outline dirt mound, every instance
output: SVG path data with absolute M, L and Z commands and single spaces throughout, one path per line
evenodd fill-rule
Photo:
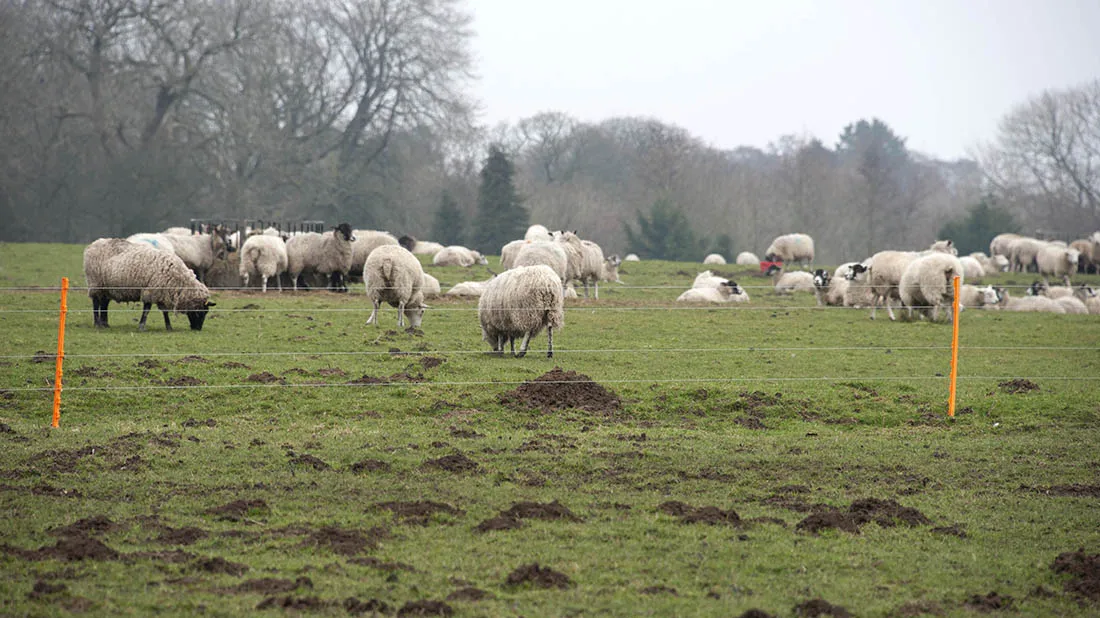
M 135 366 L 146 369 L 153 369 L 162 367 L 160 362 L 154 359 L 146 359 L 135 363 Z
M 180 550 L 171 550 L 167 551 L 146 551 L 132 552 L 124 556 L 125 561 L 132 563 L 137 560 L 147 560 L 172 564 L 181 564 L 190 562 L 198 558 L 193 554 Z
M 193 568 L 200 571 L 216 574 L 226 574 L 234 576 L 241 576 L 251 568 L 247 565 L 231 562 L 219 557 L 214 557 L 200 560 L 193 564 Z
M 202 529 L 195 527 L 174 528 L 166 527 L 159 537 L 155 539 L 155 542 L 174 545 L 189 545 L 208 536 L 208 532 Z
M 249 365 L 239 362 L 235 361 L 228 361 L 220 364 L 220 367 L 230 369 L 252 369 Z
M 695 507 L 678 501 L 669 501 L 657 506 L 658 511 L 680 519 L 681 523 L 703 523 L 715 525 L 720 524 L 727 524 L 738 525 L 742 522 L 740 517 L 733 509 L 726 511 L 714 506 Z
M 376 548 L 378 544 L 378 539 L 385 537 L 387 532 L 379 528 L 373 528 L 365 533 L 358 530 L 340 528 L 335 526 L 324 526 L 312 532 L 303 542 L 303 545 L 323 547 L 337 554 L 348 556 L 352 556 L 362 553 L 366 550 Z
M 345 610 L 349 615 L 356 616 L 368 613 L 369 611 L 372 615 L 392 613 L 389 605 L 383 601 L 376 599 L 370 599 L 364 602 L 355 597 L 348 597 L 342 604 Z
M 409 601 L 397 611 L 397 616 L 452 616 L 454 612 L 453 608 L 441 601 L 429 600 Z
M 753 608 L 748 610 L 741 614 L 738 618 L 774 618 L 774 616 L 762 610 Z
M 292 592 L 301 587 L 313 589 L 313 582 L 307 577 L 300 577 L 295 580 L 276 578 L 265 578 L 248 580 L 230 589 L 231 592 L 242 593 L 259 593 L 273 595 Z
M 474 528 L 475 531 L 483 533 L 493 531 L 518 529 L 524 526 L 522 521 L 515 518 L 503 516 L 497 516 L 483 521 Z
M 403 523 L 409 523 L 427 525 L 432 515 L 436 513 L 443 513 L 453 515 L 463 515 L 464 511 L 448 504 L 431 501 L 398 501 L 394 502 L 383 502 L 374 504 L 371 508 L 391 511 L 395 517 L 401 519 Z
M 563 520 L 575 522 L 580 522 L 584 520 L 577 516 L 567 507 L 555 500 L 549 503 L 523 502 L 515 503 L 507 510 L 501 512 L 499 516 L 517 519 Z
M 38 579 L 33 586 L 32 590 L 27 595 L 27 599 L 43 599 L 48 596 L 66 592 L 67 586 L 62 583 L 53 584 Z
M 246 381 L 267 384 L 275 383 L 286 384 L 286 380 L 267 371 L 253 374 L 247 376 Z
M 1021 394 L 1040 389 L 1037 384 L 1026 379 L 1014 379 L 998 383 L 998 387 L 1002 392 L 1010 394 Z
M 31 359 L 31 363 L 37 363 L 54 362 L 56 359 L 56 354 L 51 353 L 41 350 L 37 350 L 33 355 Z
M 972 595 L 964 604 L 967 608 L 982 612 L 988 612 L 1011 609 L 1014 603 L 1014 599 L 1009 596 L 1002 596 L 995 592 L 991 592 L 986 595 Z
M 551 588 L 566 589 L 572 586 L 571 580 L 564 574 L 547 567 L 542 567 L 537 562 L 519 567 L 509 574 L 505 582 L 506 586 L 521 586 L 527 584 L 540 588 Z
M 259 610 L 274 609 L 288 609 L 298 611 L 313 611 L 323 609 L 328 604 L 317 597 L 293 597 L 291 596 L 279 597 L 272 596 L 264 599 L 255 608 Z
M 244 519 L 249 518 L 266 516 L 270 514 L 270 508 L 264 500 L 260 499 L 253 500 L 236 500 L 207 510 L 206 514 L 215 515 L 220 520 L 225 520 L 234 522 L 238 522 Z
M 56 536 L 86 536 L 91 535 L 104 534 L 116 531 L 121 527 L 104 515 L 94 515 L 90 517 L 81 519 L 69 525 L 53 529 L 49 532 Z
M 1085 554 L 1082 548 L 1075 552 L 1064 552 L 1057 557 L 1050 567 L 1057 573 L 1069 573 L 1073 578 L 1066 582 L 1064 587 L 1066 591 L 1090 600 L 1094 602 L 1100 602 L 1100 554 Z
M 301 454 L 303 455 L 291 456 L 287 462 L 292 465 L 307 466 L 319 471 L 323 471 L 332 470 L 331 466 L 322 460 L 310 454 Z
M 494 598 L 492 594 L 472 586 L 467 586 L 454 591 L 447 596 L 445 600 L 450 601 L 477 601 Z
M 431 459 L 424 462 L 423 467 L 428 468 L 433 468 L 451 472 L 479 472 L 480 468 L 479 464 L 462 453 L 456 453 L 436 459 Z
M 342 377 L 348 375 L 345 371 L 339 368 L 322 368 L 318 370 L 318 375 L 325 377 Z
M 347 563 L 370 567 L 384 571 L 396 571 L 417 572 L 413 566 L 399 562 L 386 562 L 374 557 L 358 557 L 349 559 Z
M 192 376 L 188 376 L 184 375 L 162 381 L 160 380 L 153 380 L 153 384 L 176 387 L 196 386 L 205 385 L 205 382 Z
M 796 529 L 816 534 L 825 529 L 833 528 L 856 534 L 858 534 L 861 526 L 873 522 L 883 527 L 895 527 L 899 522 L 910 526 L 927 525 L 932 522 L 917 509 L 901 506 L 896 501 L 868 498 L 853 502 L 846 511 L 835 509 L 824 509 L 818 510 L 797 524 Z
M 187 428 L 201 427 L 203 426 L 212 428 L 217 426 L 216 420 L 212 418 L 209 418 L 204 421 L 200 421 L 193 418 L 189 418 L 180 424 L 182 427 Z
M 930 530 L 932 533 L 952 536 L 956 536 L 960 538 L 967 538 L 967 534 L 958 523 L 953 525 L 933 528 Z
M 895 609 L 891 615 L 898 616 L 904 618 L 915 617 L 929 615 L 941 616 L 945 615 L 945 611 L 938 603 L 927 601 L 909 602 L 902 605 Z
M 832 604 L 822 599 L 818 598 L 802 602 L 793 608 L 794 615 L 800 618 L 815 618 L 821 616 L 832 616 L 835 618 L 850 618 L 851 614 L 846 608 Z
M 389 463 L 380 460 L 372 459 L 364 459 L 350 466 L 349 469 L 351 472 L 359 474 L 367 472 L 373 472 L 377 471 L 382 472 L 388 472 L 391 468 Z
M 563 371 L 559 366 L 532 381 L 525 382 L 515 389 L 499 395 L 498 399 L 504 405 L 517 409 L 526 409 L 541 410 L 546 412 L 565 409 L 577 409 L 592 412 L 612 413 L 621 410 L 621 400 L 616 394 L 593 381 L 590 377 L 571 371 Z
M 1037 487 L 1033 488 L 1022 486 L 1021 489 L 1029 489 L 1036 492 L 1048 495 L 1062 497 L 1083 497 L 1100 498 L 1100 485 L 1069 484 L 1071 485 L 1057 485 L 1046 488 Z
M 16 555 L 26 560 L 47 560 L 72 561 L 93 560 L 102 561 L 119 559 L 120 554 L 100 541 L 86 536 L 76 535 L 61 538 L 55 545 L 42 547 L 36 550 L 27 550 L 0 544 L 0 551 Z
M 473 430 L 467 429 L 452 428 L 450 431 L 450 435 L 455 438 L 472 439 L 482 438 L 485 435 Z
M 176 364 L 195 363 L 207 363 L 211 362 L 211 361 L 201 356 L 195 355 L 187 355 L 175 361 Z
M 651 595 L 662 594 L 669 594 L 673 596 L 678 596 L 678 591 L 674 588 L 661 585 L 656 585 L 644 588 L 639 591 L 643 594 Z
M 424 370 L 428 370 L 437 367 L 445 362 L 445 359 L 429 356 L 425 356 L 420 358 L 420 363 Z

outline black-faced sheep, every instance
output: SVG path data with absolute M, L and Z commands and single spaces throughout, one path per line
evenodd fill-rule
M 350 270 L 353 256 L 352 243 L 356 240 L 349 223 L 340 223 L 330 232 L 320 234 L 313 232 L 292 236 L 286 243 L 288 258 L 288 272 L 296 291 L 300 285 L 306 287 L 301 277 L 302 273 L 312 271 L 330 277 L 329 288 L 338 291 L 347 292 L 345 280 Z

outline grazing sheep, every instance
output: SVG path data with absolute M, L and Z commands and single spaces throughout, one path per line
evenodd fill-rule
M 707 302 L 711 303 L 744 302 L 749 301 L 747 293 L 735 282 L 727 280 L 723 280 L 717 287 L 694 287 L 682 293 L 675 301 L 680 302 Z
M 1061 277 L 1066 286 L 1070 286 L 1070 276 L 1077 272 L 1078 263 L 1080 258 L 1080 253 L 1075 249 L 1052 244 L 1042 248 L 1036 256 L 1036 262 L 1040 275 L 1044 277 Z
M 484 340 L 490 344 L 494 353 L 503 355 L 505 342 L 509 344 L 514 357 L 522 358 L 527 352 L 530 339 L 546 327 L 548 336 L 548 358 L 553 358 L 553 330 L 562 328 L 564 324 L 563 291 L 560 279 L 548 265 L 519 266 L 502 273 L 490 281 L 478 302 L 478 313 Z M 522 338 L 519 352 L 515 352 L 515 338 Z
M 314 272 L 329 276 L 330 282 L 329 288 L 337 291 L 346 292 L 347 288 L 344 280 L 350 271 L 353 255 L 352 244 L 356 239 L 349 224 L 342 223 L 323 235 L 313 232 L 292 236 L 286 243 L 288 258 L 288 273 L 296 291 L 300 285 L 305 288 L 305 283 L 300 276 L 305 272 Z
M 399 245 L 398 240 L 387 232 L 370 230 L 353 230 L 354 240 L 352 244 L 352 262 L 349 270 L 350 276 L 361 277 L 368 255 L 377 247 L 389 245 L 394 246 Z
M 765 253 L 765 261 L 780 261 L 786 263 L 797 262 L 802 266 L 812 266 L 814 259 L 814 241 L 809 235 L 799 233 L 780 235 L 772 241 Z
M 212 233 L 191 234 L 188 230 L 186 235 L 167 235 L 177 256 L 190 268 L 195 272 L 201 282 L 205 282 L 206 273 L 213 267 L 216 260 L 227 260 L 229 244 L 227 232 L 221 226 L 217 226 Z
M 641 261 L 639 257 L 635 253 L 631 253 L 626 255 L 623 259 L 624 262 L 637 262 Z
M 130 236 L 125 239 L 131 242 L 145 244 L 159 251 L 175 256 L 176 254 L 174 246 L 169 236 L 165 234 L 151 233 L 138 233 Z
M 756 266 L 760 264 L 760 259 L 754 253 L 745 251 L 738 254 L 735 261 L 737 265 L 747 265 Z
M 1010 257 L 1010 243 L 1023 237 L 1018 234 L 1012 233 L 1002 233 L 994 237 L 990 243 L 990 250 L 989 255 L 992 257 L 1001 255 L 1007 258 Z
M 1021 237 L 1010 242 L 1008 248 L 1010 253 L 1009 257 L 1012 272 L 1027 272 L 1033 269 L 1038 270 L 1036 259 L 1039 252 L 1049 243 L 1037 239 L 1025 237 Z
M 581 240 L 574 231 L 556 233 L 556 242 L 560 244 L 567 254 L 567 271 L 562 283 L 568 283 L 575 280 L 580 281 L 584 287 L 585 298 L 588 298 L 588 285 L 591 281 L 594 286 L 594 297 L 598 300 L 598 282 L 603 272 L 603 252 L 595 242 Z
M 396 245 L 383 245 L 371 251 L 364 266 L 363 276 L 366 284 L 366 292 L 373 305 L 373 310 L 366 323 L 379 326 L 378 311 L 381 303 L 385 302 L 398 309 L 398 326 L 403 327 L 407 316 L 411 328 L 419 328 L 426 308 L 422 288 L 424 280 L 424 272 L 418 259 L 406 249 Z
M 456 266 L 469 267 L 475 264 L 487 265 L 488 261 L 480 252 L 456 245 L 452 245 L 444 248 L 433 256 L 433 265 L 440 266 Z
M 913 252 L 889 251 L 881 251 L 869 258 L 870 265 L 858 264 L 852 267 L 852 278 L 856 277 L 865 272 L 866 285 L 873 299 L 870 318 L 875 320 L 877 307 L 884 302 L 890 319 L 896 319 L 892 309 L 892 300 L 902 301 L 898 289 L 901 278 L 909 264 L 921 256 Z
M 564 285 L 566 275 L 568 271 L 568 259 L 566 251 L 560 243 L 549 241 L 535 241 L 531 242 L 521 241 L 523 243 L 514 259 L 511 267 L 542 265 L 549 266 L 562 280 Z
M 944 253 L 952 255 L 957 255 L 957 249 L 953 244 L 953 240 L 940 240 L 933 242 L 929 249 L 930 252 L 935 252 Z
M 457 284 L 447 291 L 445 295 L 451 296 L 480 297 L 492 279 L 484 281 L 470 281 Z
M 173 310 L 187 315 L 192 330 L 201 330 L 209 308 L 216 304 L 209 302 L 209 290 L 178 257 L 154 249 L 148 245 L 115 238 L 98 239 L 86 247 L 83 254 L 83 267 L 87 282 L 89 296 L 92 300 L 94 327 L 108 328 L 108 308 L 110 301 L 123 302 L 143 302 L 143 308 L 138 330 L 145 331 L 148 314 L 154 302 L 163 313 L 166 330 L 172 330 L 169 314 Z
M 288 259 L 285 241 L 279 236 L 272 236 L 264 234 L 258 234 L 247 238 L 240 250 L 240 258 L 239 271 L 244 287 L 248 286 L 251 273 L 256 272 L 261 278 L 261 286 L 262 292 L 266 292 L 268 279 L 274 276 L 280 292 L 282 291 L 280 275 L 287 270 Z
M 722 255 L 716 253 L 711 253 L 704 257 L 703 263 L 705 265 L 724 265 L 727 263 L 725 259 Z
M 441 288 L 440 283 L 437 278 L 427 273 L 424 273 L 422 287 L 422 291 L 425 298 L 433 298 L 439 296 L 441 293 Z
M 553 239 L 551 233 L 545 226 L 538 224 L 534 224 L 529 227 L 524 236 L 524 240 L 529 241 L 549 241 Z
M 975 258 L 969 256 L 965 256 L 959 259 L 963 267 L 965 275 L 968 280 L 977 280 L 982 278 L 985 274 L 985 269 L 981 262 Z
M 955 276 L 964 277 L 964 273 L 957 258 L 948 253 L 932 253 L 909 262 L 898 284 L 899 293 L 902 304 L 907 307 L 911 318 L 914 307 L 933 321 L 937 320 L 940 307 L 946 307 L 949 322 L 951 321 L 954 292 L 952 281 Z
M 618 283 L 622 283 L 619 275 L 618 268 L 623 262 L 616 253 L 604 259 L 602 271 L 600 278 L 601 281 L 605 281 Z

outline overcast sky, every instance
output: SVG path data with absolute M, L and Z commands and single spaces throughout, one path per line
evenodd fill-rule
M 559 110 L 589 122 L 621 115 L 651 116 L 684 127 L 714 146 L 727 149 L 742 145 L 763 147 L 783 134 L 808 132 L 833 145 L 844 124 L 877 115 L 908 140 L 909 147 L 946 160 L 964 156 L 968 147 L 994 136 L 998 119 L 1017 104 L 1043 89 L 1065 87 L 1100 77 L 1100 0 L 469 0 L 474 12 L 477 87 L 485 123 L 512 122 L 540 111 Z

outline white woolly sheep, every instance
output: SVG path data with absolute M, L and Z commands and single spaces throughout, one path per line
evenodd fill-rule
M 703 263 L 705 265 L 724 265 L 727 263 L 725 259 L 722 255 L 716 253 L 711 253 L 704 257 Z
M 898 289 L 901 278 L 909 264 L 921 256 L 914 252 L 888 251 L 881 251 L 870 257 L 868 265 L 858 264 L 852 267 L 853 276 L 857 277 L 862 273 L 866 272 L 866 285 L 873 299 L 870 318 L 875 320 L 877 307 L 884 302 L 890 319 L 895 320 L 895 316 L 892 310 L 892 300 L 902 301 Z
M 1079 239 L 1071 242 L 1069 246 L 1079 252 L 1078 272 L 1084 274 L 1090 274 L 1096 270 L 1098 256 L 1096 252 L 1098 246 L 1088 239 Z
M 356 229 L 352 232 L 355 239 L 352 244 L 352 261 L 349 270 L 349 274 L 354 277 L 361 277 L 368 256 L 375 248 L 388 245 L 395 246 L 399 244 L 397 239 L 386 231 L 360 230 Z
M 210 233 L 175 235 L 168 234 L 175 253 L 190 268 L 195 272 L 201 282 L 205 282 L 206 273 L 213 267 L 216 260 L 226 260 L 228 253 L 228 234 L 221 226 L 217 226 Z
M 1072 295 L 1067 297 L 1061 297 L 1053 300 L 1064 309 L 1066 314 L 1088 314 L 1089 310 L 1085 303 Z
M 623 259 L 624 262 L 636 262 L 641 261 L 639 257 L 635 253 L 631 253 L 626 255 Z
M 425 298 L 433 298 L 439 296 L 441 293 L 441 288 L 439 280 L 435 277 L 427 273 L 423 274 L 422 291 Z
M 716 289 L 728 283 L 728 279 L 714 275 L 712 271 L 707 270 L 698 274 L 694 280 L 692 287 L 693 289 L 708 288 L 712 288 Z
M 189 236 L 193 233 L 191 229 L 186 227 L 177 226 L 173 227 L 170 227 L 164 230 L 162 233 L 168 235 L 174 235 Z
M 545 226 L 538 224 L 532 224 L 525 233 L 524 240 L 529 241 L 548 241 L 552 240 L 552 236 L 549 230 Z
M 738 254 L 735 261 L 737 265 L 744 265 L 759 266 L 760 260 L 757 255 L 751 252 L 744 251 Z
M 183 313 L 189 318 L 191 330 L 201 330 L 209 308 L 216 304 L 209 302 L 209 290 L 178 257 L 154 249 L 150 246 L 116 238 L 98 239 L 86 247 L 83 254 L 83 266 L 89 294 L 93 304 L 93 321 L 96 328 L 108 328 L 108 308 L 110 301 L 144 303 L 138 330 L 145 331 L 148 314 L 154 302 L 163 313 L 166 330 L 172 330 L 169 313 L 173 311 Z
M 965 275 L 968 280 L 977 280 L 982 278 L 985 274 L 985 269 L 980 261 L 970 256 L 965 256 L 958 259 L 962 265 Z
M 1047 245 L 1040 250 L 1036 256 L 1036 263 L 1038 267 L 1039 274 L 1044 277 L 1061 277 L 1065 285 L 1069 287 L 1071 274 L 1076 274 L 1080 255 L 1076 249 L 1055 245 Z
M 724 280 L 716 287 L 694 287 L 682 293 L 675 301 L 680 302 L 707 302 L 712 303 L 745 302 L 749 300 L 747 295 L 742 288 L 733 281 Z
M 428 241 L 419 241 L 414 237 L 408 235 L 404 235 L 398 240 L 399 244 L 411 252 L 415 255 L 426 255 L 433 256 L 445 248 L 442 244 Z
M 765 261 L 780 261 L 786 263 L 798 262 L 801 266 L 812 266 L 814 259 L 814 241 L 808 234 L 794 233 L 779 236 L 773 240 L 765 252 Z
M 366 284 L 366 293 L 373 305 L 373 310 L 366 323 L 379 326 L 378 311 L 381 303 L 385 302 L 398 309 L 398 326 L 403 327 L 407 316 L 410 328 L 419 328 L 426 308 L 422 288 L 424 280 L 424 272 L 418 259 L 406 249 L 395 244 L 380 246 L 371 251 L 364 266 L 364 280 Z
M 514 259 L 511 267 L 542 265 L 549 266 L 562 280 L 564 285 L 566 275 L 568 271 L 568 257 L 564 248 L 560 243 L 549 241 L 537 241 L 529 242 L 524 241 Z
M 329 276 L 330 280 L 329 288 L 338 291 L 347 291 L 345 280 L 350 270 L 353 256 L 352 247 L 355 237 L 349 224 L 341 223 L 331 231 L 322 235 L 314 232 L 293 236 L 285 242 L 289 261 L 287 270 L 296 291 L 301 284 L 305 288 L 304 280 L 299 279 L 304 272 L 314 272 Z
M 999 255 L 1005 256 L 1006 258 L 1010 257 L 1010 245 L 1012 241 L 1022 238 L 1019 234 L 1011 233 L 1002 233 L 994 237 L 990 243 L 990 250 L 989 255 L 992 257 Z
M 1000 296 L 996 289 L 988 285 L 983 287 L 979 287 L 971 284 L 962 284 L 960 288 L 959 304 L 961 308 L 993 308 L 1000 302 Z
M 774 276 L 775 282 L 774 286 L 776 294 L 790 294 L 797 291 L 816 293 L 816 288 L 814 284 L 814 276 L 809 272 L 804 271 L 784 272 L 776 270 L 777 276 Z
M 622 283 L 619 275 L 618 268 L 622 265 L 622 261 L 616 253 L 604 259 L 602 271 L 600 278 L 601 281 L 605 281 L 618 283 Z
M 262 292 L 266 292 L 268 279 L 274 276 L 280 292 L 282 289 L 280 275 L 287 270 L 288 259 L 285 241 L 279 236 L 272 236 L 264 234 L 258 234 L 247 238 L 240 250 L 240 258 L 239 271 L 244 286 L 248 287 L 251 274 L 256 272 L 261 278 L 261 286 Z
M 1019 312 L 1039 312 L 1065 314 L 1065 309 L 1056 301 L 1044 296 L 1033 296 L 1013 297 L 1001 288 L 996 288 L 1000 296 L 999 308 L 1006 311 Z
M 826 298 L 826 305 L 837 305 L 847 307 L 864 307 L 873 305 L 875 299 L 868 283 L 868 276 L 866 271 L 869 261 L 864 263 L 852 262 L 842 264 L 835 269 Z M 855 272 L 859 265 L 859 273 Z
M 938 240 L 931 244 L 928 251 L 935 252 L 944 253 L 952 255 L 957 255 L 957 249 L 954 245 L 952 240 Z
M 482 281 L 472 281 L 462 282 L 455 285 L 444 294 L 451 296 L 476 297 L 480 297 L 492 279 Z
M 548 359 L 553 357 L 553 329 L 561 329 L 564 325 L 563 291 L 560 279 L 549 266 L 541 265 L 516 267 L 497 275 L 487 286 L 478 303 L 478 313 L 484 340 L 490 344 L 494 353 L 503 355 L 505 342 L 509 344 L 514 357 L 521 358 L 527 353 L 530 339 L 546 328 L 548 336 Z M 516 338 L 522 338 L 519 351 L 514 350 Z
M 594 286 L 594 297 L 598 300 L 598 283 L 603 272 L 603 252 L 595 242 L 581 240 L 574 232 L 567 231 L 556 234 L 556 240 L 566 252 L 567 260 L 567 271 L 563 284 L 574 280 L 582 282 L 586 299 L 588 296 L 588 285 L 590 281 Z
M 532 242 L 527 240 L 514 240 L 504 245 L 501 249 L 501 268 L 506 270 L 515 266 L 515 260 L 522 248 Z
M 165 234 L 153 233 L 138 233 L 130 236 L 125 239 L 131 242 L 145 244 L 159 251 L 175 256 L 176 254 L 174 246 L 169 236 Z
M 932 253 L 909 262 L 897 286 L 902 304 L 908 308 L 908 313 L 911 318 L 914 307 L 933 321 L 937 320 L 940 308 L 946 307 L 949 322 L 952 317 L 952 307 L 954 292 L 952 280 L 956 276 L 965 277 L 958 259 L 948 253 Z
M 1037 256 L 1042 249 L 1049 244 L 1045 241 L 1027 237 L 1023 237 L 1010 241 L 1008 247 L 1012 272 L 1027 272 L 1033 270 L 1038 271 L 1036 260 Z
M 475 264 L 487 265 L 488 261 L 480 252 L 456 245 L 452 245 L 444 248 L 433 256 L 433 265 L 440 266 L 456 266 L 469 267 Z

